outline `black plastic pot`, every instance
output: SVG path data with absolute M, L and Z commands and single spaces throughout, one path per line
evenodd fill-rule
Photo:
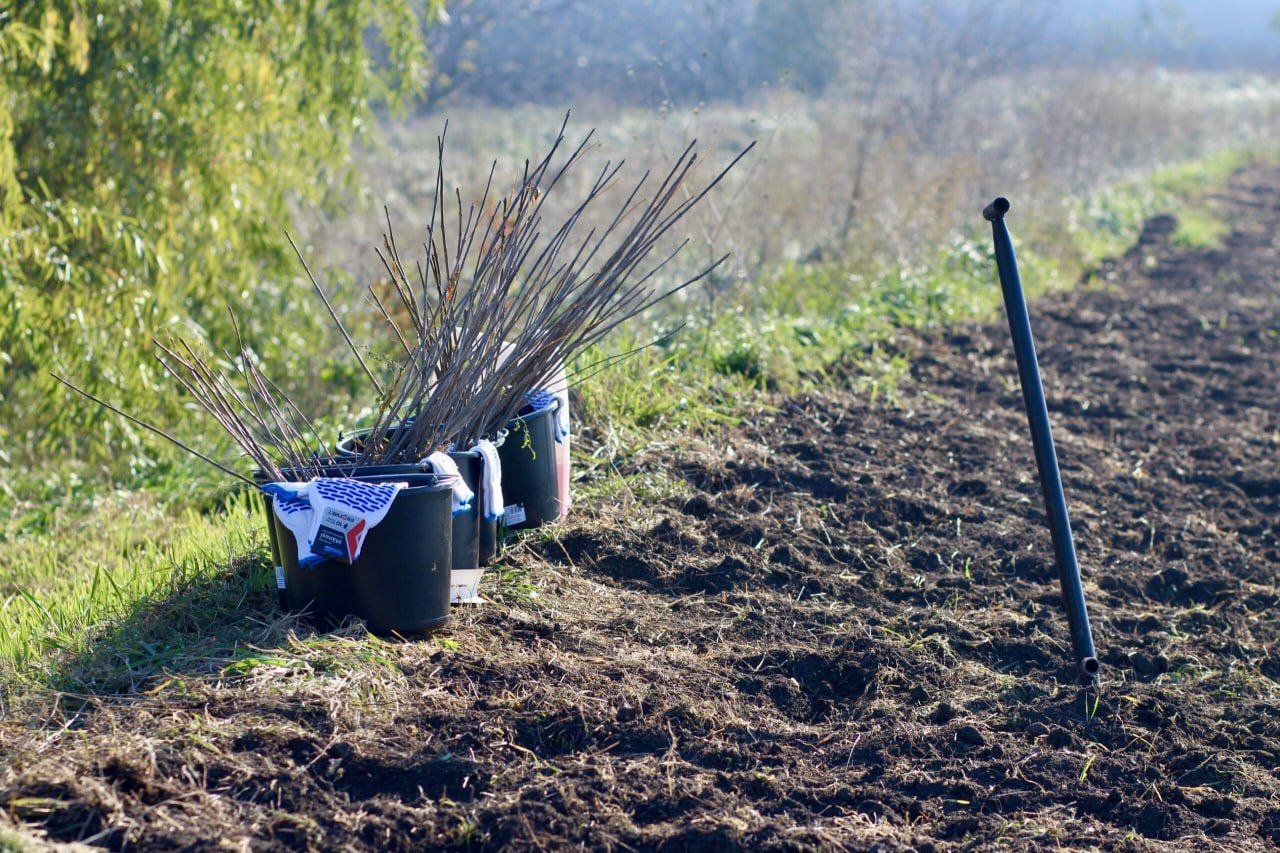
M 329 477 L 374 477 L 398 474 L 433 474 L 431 466 L 420 463 L 408 464 L 355 466 L 354 457 L 336 455 L 327 457 L 319 457 L 317 461 L 321 475 Z M 309 471 L 304 472 L 286 468 L 281 471 L 287 481 L 305 481 L 311 478 L 313 472 Z M 266 482 L 268 478 L 260 470 L 255 472 L 255 481 Z
M 287 567 L 282 558 L 281 531 L 287 532 L 275 517 L 272 497 L 263 493 L 267 522 L 267 528 L 275 571 L 279 604 L 282 610 L 304 611 L 306 602 L 314 601 L 313 576 L 300 573 Z M 415 465 L 391 465 L 356 467 L 350 465 L 350 459 L 335 456 L 318 458 L 322 475 L 331 477 L 362 476 L 375 477 L 389 475 L 414 474 L 433 474 L 429 466 Z M 283 469 L 284 481 L 305 481 L 311 479 L 311 472 L 301 472 L 291 469 Z M 260 470 L 254 473 L 254 480 L 261 484 L 272 479 Z
M 529 408 L 507 423 L 507 441 L 498 449 L 503 473 L 503 492 L 507 510 L 504 518 L 506 529 L 531 529 L 560 519 L 563 513 L 556 475 L 555 415 L 561 402 L 557 399 L 549 407 L 536 411 Z
M 378 475 L 360 475 L 358 479 L 375 482 L 406 482 L 410 484 L 397 495 L 386 517 L 367 534 L 360 556 L 352 566 L 328 559 L 306 569 L 298 565 L 298 547 L 292 532 L 272 516 L 286 579 L 289 607 L 306 613 L 325 626 L 332 626 L 351 616 L 360 617 L 373 633 L 410 635 L 432 630 L 444 625 L 449 619 L 452 533 L 451 514 L 451 487 L 433 474 L 394 472 Z
M 289 610 L 289 603 L 286 582 L 280 550 L 273 505 L 273 498 L 265 493 L 260 493 L 264 504 L 274 575 L 277 591 L 278 604 L 282 610 Z
M 474 570 L 480 567 L 480 547 L 482 515 L 482 497 L 480 493 L 482 478 L 482 462 L 479 454 L 474 452 L 452 452 L 448 454 L 457 466 L 464 482 L 475 494 L 471 508 L 453 515 L 453 548 L 452 568 L 456 570 Z
M 448 454 L 458 467 L 464 481 L 475 494 L 471 510 L 453 517 L 453 569 L 472 570 L 492 562 L 498 551 L 497 521 L 485 520 L 483 510 L 483 462 L 479 453 L 474 451 L 456 451 Z M 360 430 L 341 437 L 335 449 L 337 459 L 355 459 L 360 454 L 354 449 L 371 430 Z M 495 446 L 502 448 L 506 437 L 505 431 L 500 431 L 494 441 Z
M 479 530 L 478 561 L 480 566 L 488 566 L 492 564 L 500 552 L 500 543 L 499 528 L 502 523 L 502 519 L 489 520 L 484 517 L 484 507 L 478 494 L 476 507 L 477 511 Z

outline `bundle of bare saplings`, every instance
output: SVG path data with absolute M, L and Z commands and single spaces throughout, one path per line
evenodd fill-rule
M 482 568 L 493 560 L 507 532 L 561 519 L 569 506 L 569 388 L 629 353 L 585 363 L 584 355 L 621 324 L 708 275 L 724 258 L 688 277 L 671 275 L 672 261 L 685 246 L 669 236 L 673 228 L 751 149 L 745 150 L 697 189 L 690 188 L 699 159 L 692 142 L 660 179 L 647 172 L 629 184 L 623 181 L 623 162 L 605 162 L 568 206 L 561 200 L 594 144 L 594 130 L 569 151 L 563 124 L 544 157 L 526 162 L 513 188 L 504 194 L 495 186 L 496 162 L 478 198 L 469 204 L 445 183 L 445 136 L 437 140 L 438 168 L 421 260 L 405 261 L 389 224 L 379 256 L 389 281 L 368 289 L 370 339 L 355 340 L 312 273 L 306 273 L 367 380 L 373 416 L 364 428 L 339 438 L 336 447 L 261 368 L 243 340 L 221 363 L 182 337 L 155 343 L 156 359 L 242 450 L 257 470 L 246 473 L 58 377 L 71 388 L 263 493 L 281 604 L 329 626 L 356 616 L 375 632 L 409 634 L 435 629 L 447 621 L 451 602 L 475 600 Z M 552 217 L 550 198 L 567 214 Z

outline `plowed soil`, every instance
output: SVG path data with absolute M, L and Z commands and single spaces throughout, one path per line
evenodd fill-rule
M 1031 307 L 1103 672 L 1098 690 L 1077 687 L 1008 334 L 1003 322 L 895 339 L 912 366 L 893 404 L 873 403 L 841 388 L 789 400 L 714 439 L 653 448 L 623 473 L 663 471 L 677 484 L 658 495 L 626 491 L 579 508 L 573 521 L 517 548 L 509 562 L 528 570 L 538 596 L 498 595 L 495 605 L 462 611 L 447 641 L 392 645 L 363 672 L 259 667 L 126 696 L 64 698 L 34 723 L 13 713 L 0 730 L 11 767 L 0 772 L 0 806 L 30 833 L 115 847 L 248 847 L 779 848 L 1148 847 L 1259 849 L 1280 844 L 1280 290 L 1280 172 L 1256 170 L 1238 176 L 1219 199 L 1235 228 L 1218 251 L 1171 246 L 1172 218 L 1151 220 L 1137 245 L 1074 291 L 1036 298 Z

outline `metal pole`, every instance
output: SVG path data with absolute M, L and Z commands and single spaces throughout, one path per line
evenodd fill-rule
M 1005 306 L 1013 341 L 1024 401 L 1046 508 L 1063 598 L 1071 633 L 1072 646 L 1080 677 L 1095 682 L 1100 665 L 1096 657 L 1070 524 L 1028 312 L 1012 241 L 1004 219 L 1010 208 L 1009 200 L 997 197 L 982 213 L 992 223 L 996 260 Z

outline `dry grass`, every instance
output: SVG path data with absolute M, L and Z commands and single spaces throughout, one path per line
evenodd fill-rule
M 835 259 L 862 270 L 920 261 L 950 234 L 970 231 L 983 204 L 998 193 L 1013 196 L 1021 217 L 1047 231 L 1066 227 L 1072 201 L 1109 182 L 1219 150 L 1269 143 L 1280 120 L 1280 86 L 1266 78 L 1150 71 L 1067 71 L 992 79 L 944 105 L 927 140 L 905 123 L 895 124 L 838 95 L 819 100 L 775 92 L 747 106 L 663 107 L 657 111 L 617 110 L 588 106 L 574 113 L 571 129 L 606 127 L 597 156 L 659 166 L 677 157 L 686 138 L 699 138 L 713 163 L 725 160 L 755 138 L 759 151 L 728 181 L 725 191 L 690 218 L 686 230 L 697 244 L 685 261 L 694 266 L 727 251 L 733 264 L 705 290 L 732 291 L 728 302 L 752 304 L 771 273 L 784 263 Z M 434 186 L 433 140 L 445 116 L 431 115 L 387 127 L 386 147 L 359 156 L 359 192 L 372 208 L 330 221 L 311 220 L 307 232 L 322 264 L 363 280 L 378 271 L 372 251 L 381 228 L 380 206 L 385 203 L 408 231 L 427 218 Z M 459 108 L 448 111 L 454 148 L 453 177 L 463 188 L 480 186 L 492 159 L 514 165 L 545 145 L 556 110 L 532 107 L 513 110 Z M 859 151 L 866 150 L 859 181 Z

